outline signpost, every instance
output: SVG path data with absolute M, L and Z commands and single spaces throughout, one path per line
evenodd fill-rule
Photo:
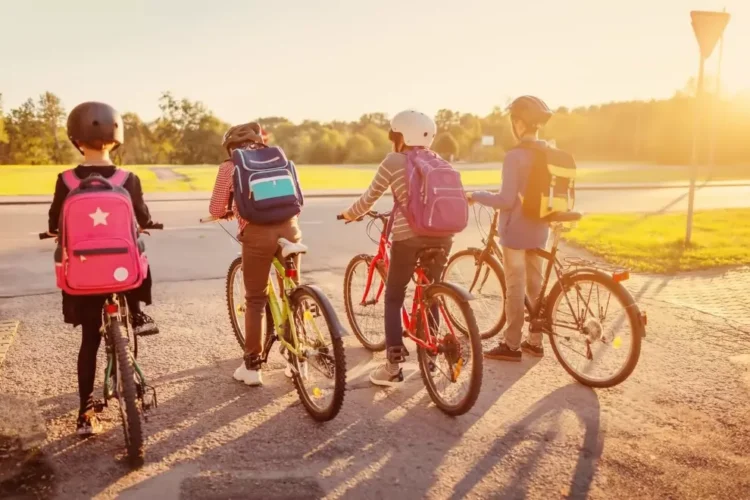
M 691 240 L 694 205 L 695 186 L 698 166 L 698 141 L 700 134 L 700 120 L 702 112 L 703 98 L 704 72 L 705 60 L 710 57 L 718 41 L 722 37 L 724 30 L 730 19 L 730 15 L 725 12 L 691 11 L 692 26 L 699 46 L 700 54 L 699 70 L 696 93 L 694 124 L 694 133 L 692 149 L 691 175 L 689 192 L 687 224 L 685 240 L 685 246 L 689 245 Z

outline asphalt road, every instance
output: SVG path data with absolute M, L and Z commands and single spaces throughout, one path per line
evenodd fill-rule
M 153 214 L 169 228 L 152 236 L 148 244 L 156 280 L 154 305 L 147 310 L 158 321 L 162 334 L 142 340 L 139 361 L 159 394 L 159 407 L 145 426 L 147 464 L 132 474 L 122 463 L 123 439 L 116 407 L 103 412 L 104 435 L 82 442 L 73 433 L 78 402 L 74 367 L 81 333 L 61 323 L 59 294 L 19 296 L 54 290 L 50 241 L 41 242 L 32 234 L 44 229 L 46 206 L 0 206 L 0 318 L 18 318 L 22 323 L 0 371 L 0 392 L 39 410 L 46 424 L 47 438 L 40 451 L 55 472 L 45 478 L 56 498 L 212 499 L 235 498 L 509 498 L 674 499 L 745 498 L 750 490 L 750 433 L 747 424 L 750 402 L 750 341 L 723 319 L 635 294 L 650 318 L 637 369 L 627 381 L 614 389 L 594 391 L 574 382 L 557 363 L 546 340 L 546 357 L 510 364 L 486 360 L 480 399 L 469 413 L 456 419 L 443 415 L 429 400 L 413 360 L 406 365 L 407 382 L 397 390 L 373 389 L 366 376 L 384 357 L 366 352 L 351 335 L 346 337 L 347 391 L 342 411 L 333 422 L 318 425 L 307 416 L 283 371 L 280 356 L 274 351 L 264 372 L 265 387 L 250 389 L 230 377 L 242 355 L 230 331 L 223 295 L 225 269 L 238 248 L 218 226 L 198 226 L 206 202 L 152 203 Z M 304 262 L 304 279 L 320 284 L 346 325 L 341 293 L 342 268 L 355 253 L 374 250 L 362 225 L 342 225 L 334 216 L 350 199 L 312 199 L 301 217 L 304 239 L 312 250 Z M 684 193 L 675 189 L 644 192 L 590 192 L 579 200 L 582 211 L 661 211 Z M 701 191 L 698 208 L 750 205 L 747 189 L 721 188 Z M 478 240 L 474 226 L 458 237 L 457 248 Z M 665 209 L 683 209 L 684 199 Z M 378 208 L 388 209 L 388 198 Z
M 166 231 L 154 231 L 146 241 L 155 279 L 158 283 L 223 277 L 230 261 L 237 255 L 239 247 L 217 224 L 201 225 L 198 220 L 207 214 L 207 201 L 181 201 L 177 202 L 151 202 L 150 208 L 154 218 L 165 224 Z M 44 204 L 21 206 L 0 206 L 0 297 L 55 291 L 51 256 L 54 244 L 51 240 L 39 241 L 35 234 L 47 228 L 47 208 Z M 300 220 L 304 240 L 311 252 L 304 258 L 303 265 L 306 271 L 343 270 L 351 257 L 358 253 L 375 251 L 375 245 L 368 239 L 364 223 L 345 225 L 334 217 L 354 200 L 347 198 L 317 198 L 308 200 Z M 683 189 L 662 189 L 609 191 L 588 191 L 579 193 L 577 208 L 585 213 L 685 211 L 687 206 L 687 192 Z M 707 187 L 697 191 L 696 209 L 710 209 L 750 206 L 750 187 Z M 479 244 L 479 234 L 473 217 L 468 229 L 456 238 L 455 249 Z M 377 210 L 390 210 L 392 198 L 384 197 L 377 205 Z M 230 222 L 224 226 L 234 235 L 236 224 Z M 483 221 L 485 225 L 490 221 L 485 217 Z

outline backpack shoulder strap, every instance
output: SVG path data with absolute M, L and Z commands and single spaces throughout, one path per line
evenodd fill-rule
M 69 169 L 62 172 L 62 179 L 69 191 L 73 191 L 74 189 L 78 188 L 81 182 L 79 178 L 75 175 L 74 169 Z
M 117 168 L 112 176 L 108 179 L 111 184 L 115 186 L 122 187 L 131 173 L 128 171 L 123 169 Z

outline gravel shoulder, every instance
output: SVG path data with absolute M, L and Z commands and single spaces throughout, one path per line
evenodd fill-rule
M 283 373 L 280 356 L 274 354 L 262 389 L 246 388 L 231 379 L 241 355 L 229 329 L 221 279 L 156 285 L 155 304 L 148 311 L 158 320 L 162 334 L 142 341 L 139 360 L 159 394 L 159 408 L 146 426 L 147 465 L 131 474 L 122 461 L 123 439 L 115 407 L 104 411 L 105 434 L 83 442 L 73 435 L 77 402 L 75 363 L 80 333 L 61 323 L 58 294 L 7 299 L 0 302 L 0 316 L 23 319 L 0 373 L 0 393 L 35 401 L 47 425 L 47 439 L 42 448 L 55 470 L 56 498 L 283 498 L 564 498 L 669 498 L 674 499 L 747 498 L 750 493 L 750 366 L 741 355 L 748 353 L 747 335 L 720 319 L 689 308 L 647 298 L 640 301 L 649 313 L 649 326 L 638 367 L 630 379 L 615 389 L 594 391 L 575 383 L 556 362 L 548 346 L 545 359 L 512 365 L 486 361 L 481 399 L 469 414 L 453 419 L 445 416 L 431 404 L 414 365 L 403 389 L 382 391 L 370 388 L 366 371 L 382 358 L 365 352 L 353 337 L 347 337 L 348 393 L 340 416 L 323 426 L 308 417 Z M 319 272 L 305 278 L 322 286 L 345 321 L 341 299 L 341 274 Z

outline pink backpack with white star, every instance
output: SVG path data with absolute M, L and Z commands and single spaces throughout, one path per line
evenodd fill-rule
M 57 286 L 70 295 L 94 295 L 128 291 L 140 286 L 147 274 L 148 262 L 144 251 L 139 246 L 137 223 L 130 195 L 123 186 L 129 175 L 128 171 L 117 169 L 109 179 L 94 174 L 81 181 L 71 169 L 63 172 L 62 179 L 70 191 L 64 202 L 61 214 L 58 252 L 56 254 L 56 272 Z

